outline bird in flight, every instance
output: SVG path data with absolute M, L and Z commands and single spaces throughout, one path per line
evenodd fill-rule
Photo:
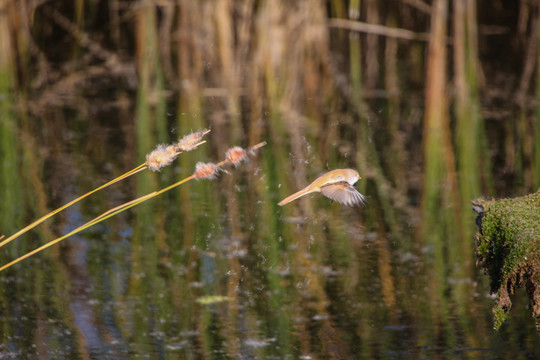
M 331 199 L 342 204 L 351 206 L 363 204 L 366 198 L 352 186 L 361 178 L 356 170 L 350 169 L 336 169 L 322 175 L 315 180 L 309 185 L 303 189 L 287 197 L 277 204 L 281 206 L 285 205 L 303 196 L 311 193 L 318 192 Z

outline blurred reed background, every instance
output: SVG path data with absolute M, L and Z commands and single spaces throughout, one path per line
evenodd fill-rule
M 470 201 L 479 196 L 515 196 L 533 191 L 540 186 L 539 25 L 540 7 L 536 1 L 412 0 L 318 0 L 292 1 L 269 0 L 135 1 L 107 0 L 3 0 L 0 7 L 0 232 L 8 235 L 44 213 L 142 162 L 145 154 L 155 146 L 198 129 L 211 128 L 208 145 L 197 155 L 180 157 L 177 171 L 191 171 L 199 158 L 220 158 L 234 143 L 247 146 L 268 140 L 259 160 L 212 183 L 199 182 L 181 187 L 177 192 L 137 208 L 132 219 L 128 214 L 95 231 L 100 237 L 111 235 L 115 244 L 89 247 L 80 239 L 50 253 L 46 265 L 35 259 L 22 267 L 33 280 L 3 297 L 5 311 L 14 311 L 8 298 L 29 297 L 38 304 L 52 291 L 79 294 L 89 286 L 102 305 L 111 299 L 124 301 L 113 316 L 105 305 L 89 310 L 93 317 L 115 317 L 120 334 L 108 334 L 113 338 L 129 338 L 135 354 L 151 352 L 152 346 L 137 329 L 195 329 L 204 332 L 191 346 L 206 351 L 226 342 L 229 354 L 242 350 L 239 322 L 250 322 L 237 289 L 261 286 L 270 291 L 268 297 L 255 293 L 251 304 L 266 326 L 265 338 L 278 337 L 282 355 L 307 350 L 325 354 L 331 343 L 345 342 L 342 352 L 358 351 L 367 358 L 396 345 L 392 340 L 371 346 L 352 345 L 363 338 L 376 339 L 369 322 L 350 321 L 369 314 L 395 325 L 411 320 L 425 325 L 408 330 L 410 342 L 419 347 L 443 338 L 449 347 L 465 338 L 470 346 L 501 346 L 475 329 L 490 329 L 489 316 L 480 321 L 472 316 L 485 303 L 475 295 L 479 272 L 474 267 L 474 216 Z M 363 178 L 356 186 L 370 197 L 366 209 L 343 211 L 316 197 L 281 210 L 275 203 L 329 168 L 356 167 Z M 111 208 L 120 202 L 170 183 L 179 175 L 172 170 L 159 175 L 143 174 L 128 186 L 81 204 L 75 215 L 64 215 L 0 255 L 1 259 L 13 258 L 55 234 L 74 227 L 79 218 Z M 226 313 L 202 313 L 194 301 L 198 294 L 227 294 L 232 300 Z M 61 314 L 62 300 L 50 295 L 59 303 L 51 307 L 60 327 L 77 328 L 73 337 L 83 337 L 88 346 L 69 351 L 93 348 L 80 319 Z M 292 320 L 298 310 L 325 318 L 315 327 Z M 175 322 L 162 328 L 145 315 L 149 308 L 158 318 L 172 316 Z M 328 302 L 346 309 L 342 318 L 328 317 Z M 368 302 L 376 298 L 385 306 L 350 307 L 352 299 Z M 313 342 L 295 337 L 294 331 L 311 332 Z M 345 275 L 328 280 L 326 271 L 331 268 Z M 303 284 L 300 296 L 284 284 Z M 82 265 L 63 251 L 90 259 Z M 85 314 L 84 301 L 67 304 Z M 225 244 L 219 237 L 224 230 L 233 241 Z M 137 297 L 164 292 L 165 298 Z M 419 260 L 409 265 L 403 254 Z M 529 337 L 518 344 L 530 349 Z M 409 298 L 411 291 L 426 298 Z M 369 280 L 358 274 L 372 272 Z M 34 336 L 47 337 L 49 329 Z M 263 267 L 266 262 L 280 270 Z

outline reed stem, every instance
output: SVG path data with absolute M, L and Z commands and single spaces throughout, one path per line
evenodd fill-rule
M 197 178 L 195 174 L 194 174 L 158 191 L 155 191 L 125 203 L 107 211 L 97 217 L 66 234 L 45 244 L 22 256 L 0 267 L 0 272 L 35 254 L 40 252 L 79 232 L 84 230 L 126 210 L 163 193 L 179 186 L 189 181 Z M 267 144 L 266 142 L 262 142 L 248 149 L 249 153 Z M 219 168 L 231 162 L 228 158 L 214 165 Z M 144 164 L 127 173 L 124 176 L 130 174 L 143 170 Z
M 0 247 L 5 245 L 14 240 L 20 236 L 53 216 L 61 211 L 78 202 L 98 191 L 103 189 L 143 170 L 146 169 L 146 164 L 141 164 L 135 168 L 116 178 L 104 184 L 99 187 L 88 192 L 84 194 L 64 205 L 49 213 L 35 221 L 30 224 L 4 240 L 0 243 Z
M 149 160 L 147 155 L 147 161 L 122 175 L 84 194 L 55 210 L 45 215 L 17 232 L 4 240 L 0 244 L 0 248 L 7 244 L 61 211 L 91 195 L 111 185 L 127 178 L 139 172 L 148 168 L 154 171 L 159 171 L 162 167 L 167 165 L 183 152 L 192 150 L 205 143 L 205 140 L 199 141 L 204 136 L 210 132 L 210 130 L 204 130 L 199 132 L 188 135 L 181 139 L 177 144 L 169 146 L 173 149 L 174 153 L 169 152 L 166 156 L 168 157 L 167 163 L 156 165 L 154 160 Z M 162 144 L 158 148 L 164 147 Z M 155 151 L 149 154 L 152 155 Z

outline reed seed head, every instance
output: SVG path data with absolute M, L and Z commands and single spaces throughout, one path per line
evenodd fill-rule
M 218 166 L 213 163 L 209 163 L 197 162 L 195 171 L 193 175 L 196 179 L 209 179 L 211 180 L 215 178 L 217 174 L 219 169 Z
M 248 151 L 238 146 L 237 146 L 230 148 L 226 153 L 226 159 L 230 162 L 236 166 L 238 166 L 240 162 L 246 159 L 248 154 Z
M 176 150 L 175 146 L 173 145 L 169 145 L 165 147 L 167 148 L 165 149 L 170 156 L 174 156 L 174 157 L 178 156 L 179 153 Z
M 208 133 L 211 131 L 204 128 L 204 130 L 198 131 L 185 136 L 181 139 L 178 142 L 175 146 L 176 151 L 180 152 L 181 151 L 190 151 L 196 148 L 201 143 L 201 139 Z
M 175 144 L 171 145 L 158 145 L 155 150 L 154 150 L 146 156 L 146 164 L 149 169 L 153 171 L 160 171 L 162 168 L 171 164 L 182 151 L 190 151 L 205 142 L 201 142 L 202 137 L 211 131 L 206 129 L 204 130 L 186 135 Z
M 156 149 L 149 153 L 146 157 L 146 164 L 150 170 L 154 171 L 160 171 L 164 167 L 170 165 L 174 161 L 178 154 L 173 146 L 168 145 L 158 145 Z

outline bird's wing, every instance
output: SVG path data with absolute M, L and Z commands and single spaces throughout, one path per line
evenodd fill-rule
M 354 188 L 353 186 L 346 182 L 338 182 L 330 184 L 321 187 L 321 193 L 325 196 L 333 200 L 348 206 L 352 206 L 362 204 L 365 202 L 365 197 Z

